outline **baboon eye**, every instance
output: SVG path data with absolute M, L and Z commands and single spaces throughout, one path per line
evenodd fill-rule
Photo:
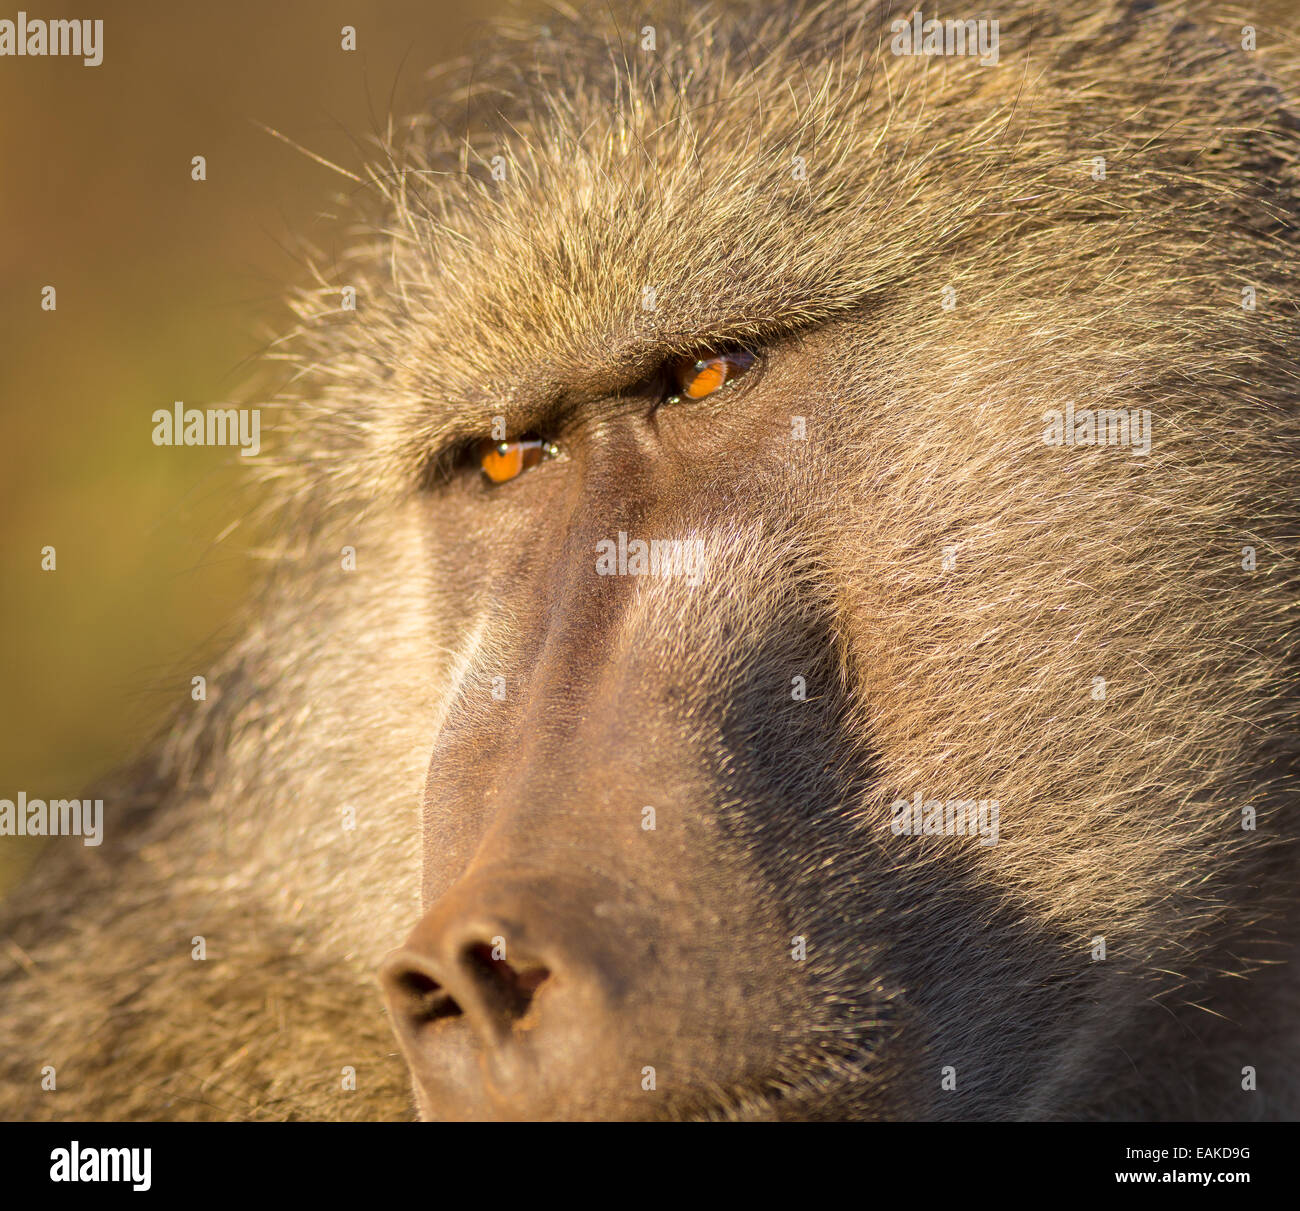
M 694 401 L 706 398 L 748 371 L 756 360 L 755 355 L 743 350 L 678 359 L 670 364 L 670 380 L 676 397 Z
M 525 471 L 558 454 L 555 444 L 532 436 L 514 440 L 497 442 L 490 439 L 482 439 L 475 444 L 474 456 L 485 479 L 495 485 L 503 484 L 516 478 Z

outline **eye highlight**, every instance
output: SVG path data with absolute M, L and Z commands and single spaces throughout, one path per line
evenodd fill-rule
M 697 358 L 689 357 L 678 359 L 669 365 L 670 381 L 675 398 L 697 401 L 712 395 L 747 372 L 757 360 L 754 354 L 740 350 L 725 353 L 710 354 Z
M 473 457 L 486 481 L 493 485 L 504 484 L 518 477 L 524 472 L 557 455 L 559 451 L 555 444 L 537 437 L 527 437 L 515 440 L 498 442 L 491 439 L 482 439 L 474 444 Z

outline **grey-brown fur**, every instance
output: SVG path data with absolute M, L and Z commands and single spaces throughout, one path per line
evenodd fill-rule
M 661 642 L 648 666 L 680 681 L 683 716 L 720 769 L 716 807 L 775 948 L 807 935 L 806 1007 L 792 1016 L 789 1050 L 762 1079 L 699 1090 L 646 1113 L 755 1116 L 1274 1118 L 1300 1113 L 1296 1058 L 1296 764 L 1297 142 L 1293 50 L 1263 28 L 1257 53 L 1240 49 L 1240 22 L 1191 2 L 997 6 L 1002 42 L 1002 66 L 888 57 L 888 13 L 718 8 L 685 18 L 552 20 L 548 36 L 503 32 L 466 97 L 441 80 L 437 105 L 351 197 L 353 256 L 296 303 L 301 325 L 286 346 L 304 371 L 286 405 L 277 502 L 286 535 L 280 566 L 213 689 L 108 799 L 104 850 L 61 841 L 8 903 L 0 996 L 0 1114 L 36 1118 L 402 1118 L 414 1111 L 373 971 L 420 915 L 420 803 L 436 731 L 475 672 L 512 647 L 508 608 L 430 536 L 424 462 L 451 428 L 449 400 L 517 416 L 583 381 L 611 391 L 705 338 L 791 346 L 797 371 L 768 370 L 788 413 L 811 418 L 808 447 L 756 442 L 747 497 L 702 519 L 720 578 L 698 597 L 650 584 L 629 608 L 630 625 Z M 826 724 L 780 769 L 752 769 L 710 721 L 719 707 L 779 692 L 804 667 Z M 1002 840 L 992 848 L 888 835 L 889 803 L 915 791 L 1002 802 Z M 1152 410 L 1152 453 L 1045 448 L 1040 414 L 1065 402 Z M 774 821 L 763 838 L 740 809 L 755 786 L 808 813 Z M 791 743 L 759 710 L 752 752 Z M 744 656 L 770 652 L 773 681 L 759 684 Z M 636 47 L 646 20 L 657 24 L 658 57 Z M 342 284 L 358 286 L 359 312 L 336 311 Z M 940 1092 L 944 1064 L 958 1069 L 958 1094 Z M 1241 1091 L 1242 1066 L 1258 1068 L 1259 1091 Z M 57 1067 L 58 1092 L 40 1090 L 44 1064 Z M 342 545 L 357 548 L 357 572 L 340 570 Z M 339 1088 L 344 1065 L 358 1069 L 357 1092 Z

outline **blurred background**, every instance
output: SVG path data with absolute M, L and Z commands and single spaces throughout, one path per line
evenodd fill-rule
M 103 63 L 95 68 L 65 57 L 0 59 L 0 515 L 0 799 L 74 797 L 138 748 L 227 638 L 233 616 L 257 572 L 256 536 L 243 521 L 254 499 L 235 447 L 157 449 L 150 414 L 179 400 L 202 409 L 237 397 L 269 332 L 287 326 L 284 286 L 304 278 L 295 250 L 299 237 L 328 246 L 322 215 L 346 181 L 260 129 L 264 125 L 350 170 L 362 163 L 358 143 L 421 102 L 425 69 L 469 49 L 497 0 L 93 0 L 24 0 L 3 9 L 0 19 L 103 18 Z M 12 883 L 40 842 L 0 839 L 0 892 Z M 190 180 L 194 155 L 207 157 L 207 181 Z M 340 48 L 343 26 L 355 26 L 357 50 Z M 57 311 L 41 310 L 42 289 L 57 290 Z M 56 571 L 41 571 L 45 546 L 56 548 Z

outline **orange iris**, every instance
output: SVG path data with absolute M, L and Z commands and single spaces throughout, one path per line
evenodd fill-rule
M 554 451 L 545 440 L 528 438 L 498 443 L 486 438 L 477 443 L 476 456 L 483 474 L 494 484 L 502 484 L 514 479 L 525 471 L 539 464 Z
M 691 400 L 701 400 L 713 394 L 729 382 L 743 375 L 754 363 L 755 355 L 742 351 L 708 356 L 699 359 L 687 358 L 680 359 L 672 366 L 672 374 L 675 386 L 682 397 Z

